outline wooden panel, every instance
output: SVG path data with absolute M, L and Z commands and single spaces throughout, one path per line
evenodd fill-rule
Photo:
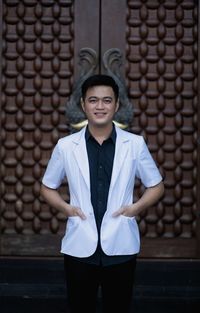
M 197 218 L 197 178 L 199 171 L 197 167 L 197 153 L 196 144 L 198 124 L 197 113 L 198 97 L 197 74 L 198 70 L 197 23 L 197 3 L 193 1 L 184 1 L 180 3 L 169 1 L 162 3 L 158 1 L 149 1 L 144 3 L 139 1 L 128 1 L 128 12 L 127 21 L 128 25 L 127 48 L 127 77 L 129 84 L 130 96 L 133 102 L 135 111 L 135 117 L 131 126 L 133 132 L 143 134 L 147 141 L 150 149 L 163 174 L 166 189 L 164 199 L 157 205 L 142 214 L 138 220 L 142 237 L 153 240 L 150 246 L 146 245 L 141 255 L 156 257 L 160 255 L 173 258 L 174 254 L 184 257 L 185 253 L 177 238 L 190 240 L 191 255 L 197 255 L 197 232 L 196 228 Z M 170 245 L 173 242 L 176 249 L 170 250 Z M 155 247 L 158 242 L 160 251 Z M 165 241 L 169 238 L 169 246 Z
M 2 89 L 1 134 L 2 138 L 1 155 L 1 177 L 2 181 L 1 196 L 1 245 L 3 254 L 22 254 L 27 247 L 27 253 L 33 254 L 42 252 L 38 247 L 42 244 L 44 238 L 55 234 L 59 235 L 64 229 L 63 216 L 45 204 L 39 196 L 40 182 L 52 149 L 59 137 L 69 134 L 65 119 L 65 103 L 72 89 L 73 69 L 71 65 L 73 61 L 73 20 L 73 1 L 33 1 L 3 1 L 3 34 Z M 38 244 L 27 246 L 22 243 L 28 240 L 37 234 L 42 239 Z M 51 247 L 46 244 L 44 254 L 52 253 Z M 8 236 L 13 236 L 14 240 L 7 240 Z
M 100 35 L 99 31 L 100 23 L 100 0 L 92 1 L 94 0 L 86 0 L 82 1 L 76 0 L 74 6 L 74 17 L 75 21 L 74 30 L 75 37 L 74 48 L 75 53 L 74 68 L 74 73 L 75 79 L 78 79 L 81 71 L 79 64 L 79 53 L 82 48 L 91 48 L 97 53 L 97 57 L 100 58 L 99 49 L 100 51 Z M 97 66 L 97 73 L 99 69 Z
M 197 252 L 197 242 L 198 241 L 193 238 L 180 238 L 182 237 L 167 238 L 163 237 L 149 238 L 147 236 L 143 236 L 141 242 L 141 250 L 139 254 L 139 258 L 181 258 L 185 259 L 188 258 L 192 258 L 194 259 L 198 257 Z
M 1 256 L 9 256 L 32 257 L 49 257 L 60 256 L 60 244 L 62 236 L 58 234 L 54 234 L 47 232 L 46 234 L 42 233 L 27 234 L 6 234 L 2 235 L 1 246 Z
M 200 191 L 200 173 L 199 175 L 200 169 L 200 123 L 200 100 L 199 102 L 200 96 L 199 94 L 200 90 L 200 79 L 198 79 L 198 112 L 197 116 L 198 124 L 198 129 L 197 148 L 197 154 L 198 158 L 197 163 L 198 172 L 197 177 L 197 218 L 197 240 L 198 238 L 197 245 L 197 251 L 199 259 L 200 257 Z M 198 49 L 198 73 L 200 73 L 200 49 Z M 200 42 L 200 23 L 198 23 L 198 42 Z M 198 6 L 198 20 L 200 16 L 200 6 Z
M 0 228 L 1 232 L 0 255 L 17 255 L 38 256 L 59 255 L 60 239 L 64 231 L 65 223 L 63 216 L 47 205 L 39 196 L 40 181 L 52 150 L 58 138 L 70 133 L 65 117 L 65 104 L 71 92 L 75 79 L 79 74 L 78 55 L 81 48 L 88 47 L 96 51 L 100 60 L 105 51 L 111 48 L 119 48 L 123 53 L 125 64 L 122 71 L 125 76 L 130 98 L 136 111 L 129 131 L 144 135 L 151 151 L 165 179 L 166 191 L 164 198 L 160 203 L 142 214 L 138 219 L 142 240 L 141 257 L 196 257 L 200 255 L 200 230 L 199 226 L 200 194 L 196 192 L 200 187 L 200 160 L 197 156 L 200 152 L 200 126 L 200 113 L 197 114 L 199 82 L 197 85 L 197 75 L 199 70 L 197 38 L 199 34 L 197 2 L 184 0 L 179 3 L 168 0 L 162 3 L 152 0 L 146 1 L 126 0 L 71 1 L 38 1 L 4 1 L 3 6 L 2 83 L 1 112 L 1 135 L 2 139 L 1 154 L 1 209 Z M 63 184 L 61 191 L 66 200 L 68 200 L 67 186 Z M 136 199 L 141 194 L 141 188 L 137 182 Z
M 100 42 L 101 40 L 100 50 L 101 58 L 105 52 L 110 49 L 115 48 L 120 49 L 124 61 L 125 59 L 126 37 L 126 29 L 125 24 L 126 26 L 126 0 L 117 0 L 113 1 L 101 0 L 101 15 Z M 125 74 L 125 66 L 121 67 L 121 72 L 124 77 Z

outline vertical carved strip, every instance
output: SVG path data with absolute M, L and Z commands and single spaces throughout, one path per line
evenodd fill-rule
M 74 50 L 73 43 L 74 39 L 73 26 L 74 19 L 73 12 L 73 1 L 33 1 L 29 2 L 25 1 L 3 1 L 3 13 L 2 88 L 2 107 L 1 124 L 2 141 L 1 152 L 2 156 L 1 169 L 2 180 L 1 217 L 1 233 L 6 234 L 42 234 L 61 233 L 63 226 L 63 217 L 40 200 L 39 193 L 41 179 L 52 149 L 59 137 L 66 135 L 69 131 L 66 124 L 65 115 L 65 106 L 66 98 L 70 95 L 73 78 L 73 57 Z
M 127 75 L 130 93 L 134 106 L 135 119 L 131 131 L 143 134 L 147 139 L 149 146 L 163 173 L 165 179 L 166 193 L 164 200 L 156 207 L 141 216 L 139 221 L 142 235 L 148 237 L 162 237 L 171 238 L 175 237 L 192 238 L 196 237 L 196 212 L 197 150 L 197 98 L 198 94 L 197 81 L 198 65 L 197 44 L 197 5 L 195 1 L 189 1 L 176 2 L 166 1 L 162 3 L 153 1 L 144 2 L 136 1 L 128 1 L 127 21 L 128 25 L 127 38 Z

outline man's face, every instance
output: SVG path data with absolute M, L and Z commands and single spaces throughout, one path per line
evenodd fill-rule
M 117 99 L 116 101 L 115 96 L 112 88 L 108 86 L 95 86 L 88 89 L 86 95 L 85 99 L 82 103 L 82 107 L 84 112 L 85 112 L 89 124 L 96 127 L 103 127 L 107 126 L 112 123 L 113 118 L 115 113 L 118 109 L 119 105 Z

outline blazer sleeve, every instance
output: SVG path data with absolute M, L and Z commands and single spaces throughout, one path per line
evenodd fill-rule
M 141 141 L 140 150 L 138 154 L 137 164 L 136 175 L 141 181 L 144 186 L 148 188 L 148 187 L 152 187 L 156 185 L 162 181 L 162 177 L 155 163 L 143 138 L 144 137 L 141 137 Z
M 46 186 L 53 189 L 57 189 L 61 184 L 65 176 L 64 162 L 62 154 L 59 148 L 59 145 L 58 142 L 53 151 L 42 180 L 42 183 Z

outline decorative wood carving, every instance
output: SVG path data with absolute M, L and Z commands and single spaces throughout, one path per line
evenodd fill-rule
M 66 106 L 66 116 L 68 121 L 72 127 L 72 130 L 81 128 L 86 123 L 86 119 L 84 113 L 81 108 L 80 102 L 81 96 L 81 86 L 84 80 L 90 76 L 95 74 L 98 63 L 97 53 L 93 49 L 89 48 L 82 48 L 79 54 L 80 58 L 79 64 L 81 67 L 80 76 L 78 80 L 75 84 L 72 94 Z M 122 64 L 122 55 L 119 49 L 113 48 L 105 52 L 103 56 L 103 60 L 104 70 L 105 74 L 110 75 L 115 80 L 119 87 L 119 97 L 120 107 L 119 111 L 115 114 L 115 121 L 122 127 L 127 127 L 133 118 L 133 107 L 129 100 L 127 96 L 127 92 L 125 87 L 125 83 L 120 72 L 120 68 Z
M 3 1 L 3 38 L 2 61 L 2 96 L 1 119 L 1 212 L 0 225 L 1 235 L 22 234 L 27 236 L 33 234 L 53 234 L 63 232 L 63 218 L 60 214 L 41 201 L 39 194 L 41 178 L 52 150 L 59 137 L 69 133 L 64 114 L 65 110 L 65 102 L 71 91 L 71 83 L 73 75 L 73 1 Z
M 197 6 L 195 1 L 167 1 L 163 2 L 155 1 L 128 1 L 127 22 L 127 69 L 126 74 L 128 82 L 129 95 L 134 104 L 135 118 L 131 127 L 132 132 L 143 134 L 147 140 L 150 148 L 163 174 L 166 189 L 164 200 L 147 212 L 143 213 L 139 219 L 140 230 L 143 237 L 152 238 L 162 237 L 167 238 L 196 238 L 197 205 L 196 191 L 197 183 L 197 120 L 198 92 L 197 83 L 198 61 Z

